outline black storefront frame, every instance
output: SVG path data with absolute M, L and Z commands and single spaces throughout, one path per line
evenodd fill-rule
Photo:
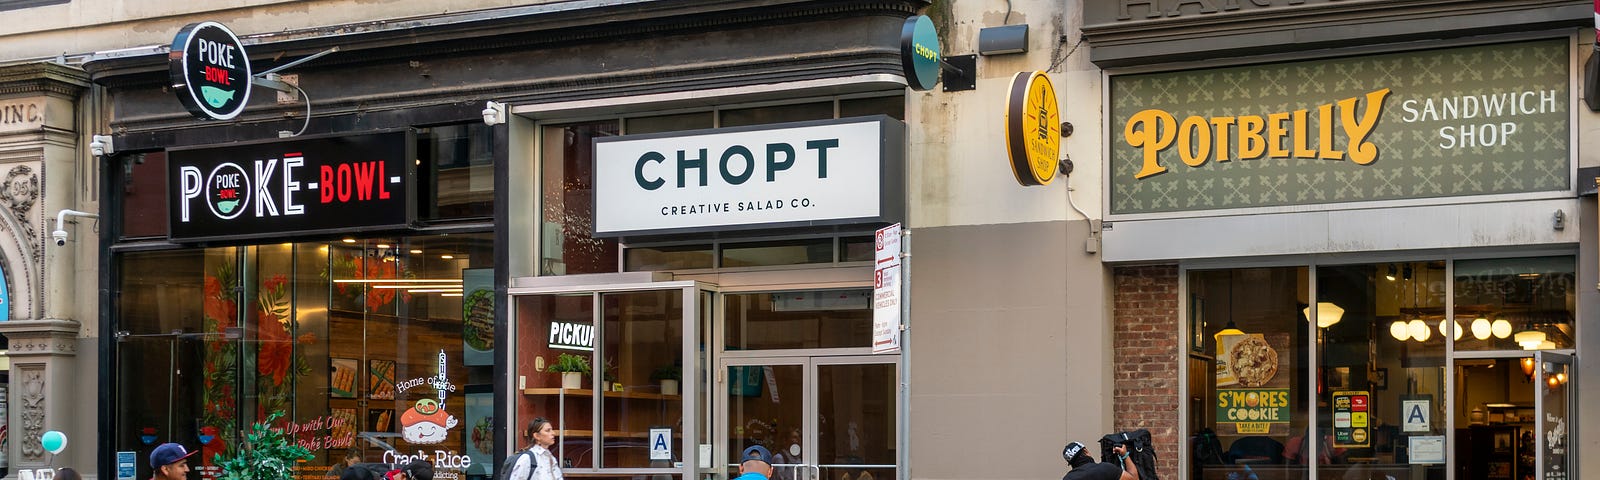
M 119 187 L 124 181 L 122 165 L 132 155 L 173 148 L 199 147 L 241 138 L 274 139 L 281 122 L 262 122 L 250 124 L 206 126 L 118 135 L 113 138 L 121 152 L 99 157 L 97 167 L 102 173 L 99 184 L 99 218 L 109 219 L 99 231 L 99 244 L 107 246 L 98 250 L 99 343 L 97 421 L 102 432 L 114 427 L 119 419 L 116 402 L 119 395 L 117 376 L 116 336 L 103 333 L 117 331 L 119 296 L 117 285 L 123 274 L 119 259 L 122 253 L 203 248 L 212 244 L 177 244 L 164 238 L 121 241 L 123 199 Z M 482 120 L 481 111 L 471 102 L 447 104 L 309 119 L 308 132 L 350 135 L 449 124 L 465 124 Z M 490 222 L 462 221 L 416 224 L 404 230 L 362 232 L 368 235 L 414 236 L 455 233 L 491 233 L 496 245 L 507 245 L 508 230 L 494 225 L 505 225 L 509 210 L 503 198 L 508 187 L 509 128 L 503 123 L 492 127 L 494 174 L 493 215 Z M 505 431 L 508 401 L 505 395 L 493 395 L 494 452 L 489 452 L 496 463 L 510 453 L 511 446 L 498 441 Z M 103 478 L 117 478 L 116 443 L 115 435 L 99 435 L 96 447 L 100 452 L 95 471 Z M 494 248 L 494 289 L 496 300 L 506 298 L 508 248 Z M 495 301 L 495 331 L 507 332 L 507 302 Z M 492 367 L 492 378 L 504 378 L 509 367 L 497 360 Z M 298 242 L 331 239 L 330 235 L 304 235 L 288 239 Z M 504 335 L 495 335 L 494 346 L 497 352 L 510 346 Z M 235 240 L 227 243 L 245 245 L 250 243 Z

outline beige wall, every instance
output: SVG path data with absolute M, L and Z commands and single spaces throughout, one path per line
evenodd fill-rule
M 1009 24 L 1029 24 L 1028 53 L 978 57 L 977 89 L 960 92 L 908 92 L 908 227 L 911 231 L 911 339 L 906 350 L 911 371 L 909 418 L 910 477 L 918 479 L 965 479 L 1056 478 L 1068 470 L 1059 453 L 1067 441 L 1091 443 L 1111 430 L 1109 278 L 1097 255 L 1085 251 L 1090 227 L 1068 204 L 1068 185 L 1076 205 L 1098 219 L 1100 208 L 1100 71 L 1089 63 L 1085 44 L 1048 74 L 1060 99 L 1063 119 L 1074 124 L 1075 134 L 1062 140 L 1063 152 L 1074 160 L 1076 172 L 1047 186 L 1023 187 L 1015 181 L 1007 160 L 1002 121 L 1011 78 L 1018 72 L 1048 69 L 1054 55 L 1065 56 L 1079 39 L 1079 1 L 1013 0 Z M 944 55 L 974 54 L 981 28 L 1005 25 L 1006 1 L 942 1 L 928 13 L 939 27 Z
M 240 36 L 283 31 L 519 5 L 553 3 L 557 0 L 265 0 L 154 1 L 148 0 L 74 0 L 65 4 L 0 11 L 0 41 L 5 47 L 0 53 L 0 63 L 152 45 L 168 45 L 179 28 L 188 23 L 205 20 L 222 22 Z
M 976 90 L 946 93 L 940 86 L 929 92 L 909 92 L 907 102 L 910 140 L 909 173 L 910 225 L 917 227 L 1051 221 L 1083 218 L 1067 206 L 1067 186 L 1077 189 L 1071 194 L 1077 206 L 1098 219 L 1100 208 L 1101 161 L 1100 71 L 1089 62 L 1085 43 L 1049 75 L 1060 100 L 1063 119 L 1074 124 L 1075 134 L 1062 140 L 1063 154 L 1073 158 L 1076 168 L 1070 179 L 1059 177 L 1049 186 L 1021 187 L 1010 170 L 1003 138 L 1003 117 L 1011 79 L 1018 72 L 1044 70 L 1050 65 L 1052 52 L 1064 56 L 1079 39 L 1079 2 L 1014 0 L 1010 24 L 1028 23 L 1030 48 L 1028 53 L 978 57 L 978 78 Z M 1007 2 L 983 1 L 940 2 L 941 9 L 930 12 L 940 30 L 945 55 L 976 54 L 980 29 L 1002 25 Z M 1064 45 L 1056 42 L 1064 32 L 1070 41 Z

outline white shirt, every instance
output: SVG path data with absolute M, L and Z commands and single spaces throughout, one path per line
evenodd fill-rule
M 541 446 L 535 445 L 526 450 L 532 453 L 531 458 L 538 463 L 533 476 L 529 479 L 528 472 L 530 465 L 527 457 L 522 457 L 517 460 L 506 478 L 510 480 L 562 480 L 563 476 L 558 463 L 552 452 Z

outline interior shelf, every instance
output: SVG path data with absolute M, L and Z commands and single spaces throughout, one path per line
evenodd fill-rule
M 593 389 L 533 388 L 528 388 L 523 390 L 524 395 L 543 396 L 565 395 L 579 397 L 591 397 L 595 394 Z M 656 393 L 638 392 L 620 392 L 608 391 L 602 393 L 605 398 L 647 399 L 656 400 L 679 400 L 681 395 L 668 395 Z

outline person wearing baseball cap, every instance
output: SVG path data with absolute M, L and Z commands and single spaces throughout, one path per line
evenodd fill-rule
M 754 445 L 743 450 L 741 457 L 740 476 L 734 480 L 767 480 L 773 475 L 772 455 L 767 449 L 759 445 Z
M 1113 447 L 1113 452 L 1119 456 L 1119 462 L 1122 466 L 1110 462 L 1100 463 L 1095 463 L 1084 444 L 1077 442 L 1071 442 L 1064 447 L 1063 456 L 1072 468 L 1063 478 L 1063 480 L 1139 480 L 1138 472 L 1132 461 L 1128 460 L 1126 446 L 1119 444 Z
M 182 445 L 175 443 L 165 443 L 156 447 L 150 455 L 150 465 L 153 471 L 153 480 L 186 480 L 190 469 L 187 463 L 187 459 L 199 451 L 188 451 Z

